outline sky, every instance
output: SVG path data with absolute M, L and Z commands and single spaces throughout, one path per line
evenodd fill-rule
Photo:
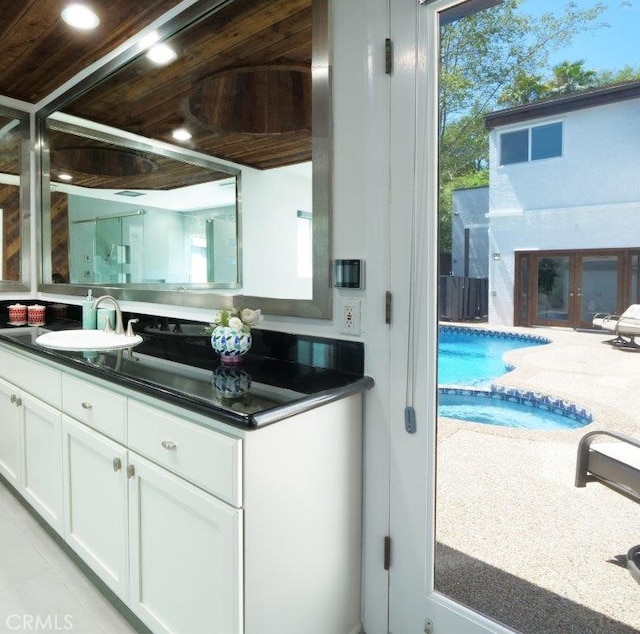
M 605 22 L 609 24 L 609 28 L 600 28 L 594 33 L 584 33 L 576 37 L 570 49 L 557 52 L 550 56 L 551 65 L 567 60 L 571 61 L 586 60 L 585 68 L 598 71 L 609 70 L 618 70 L 629 64 L 635 68 L 640 67 L 640 51 L 637 44 L 640 37 L 640 0 L 578 0 L 573 0 L 580 10 L 591 8 L 599 3 L 607 5 L 606 11 L 601 14 L 596 23 Z M 567 2 L 560 0 L 526 0 L 521 7 L 521 11 L 535 15 L 550 12 L 558 15 Z

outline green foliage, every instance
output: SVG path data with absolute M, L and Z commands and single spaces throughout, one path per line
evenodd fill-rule
M 602 71 L 595 76 L 594 86 L 603 86 L 632 81 L 640 79 L 640 67 L 634 67 L 627 65 L 618 71 Z
M 565 61 L 553 67 L 551 76 L 544 82 L 541 75 L 528 75 L 523 72 L 519 72 L 515 79 L 513 84 L 505 88 L 498 99 L 499 104 L 507 106 L 517 106 L 527 104 L 537 100 L 553 98 L 591 88 L 640 79 L 640 69 L 627 66 L 618 71 L 610 71 L 598 72 L 584 68 L 585 60 L 572 61 Z

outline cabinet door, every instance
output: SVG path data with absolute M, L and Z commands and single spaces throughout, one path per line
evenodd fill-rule
M 63 414 L 63 456 L 65 519 L 64 536 L 66 541 L 108 586 L 126 602 L 128 593 L 127 500 L 126 449 L 122 446 Z
M 155 632 L 182 634 L 237 634 L 242 632 L 242 511 L 234 508 L 130 451 L 129 458 L 134 471 L 129 498 L 130 510 L 131 586 L 130 608 Z
M 16 489 L 20 489 L 20 476 L 21 472 L 20 465 L 20 419 L 21 411 L 17 405 L 20 401 L 20 395 L 19 390 L 9 383 L 0 378 L 0 472 Z
M 61 412 L 28 395 L 23 395 L 21 407 L 22 415 L 22 493 L 25 498 L 52 527 L 62 535 L 63 529 L 63 506 Z

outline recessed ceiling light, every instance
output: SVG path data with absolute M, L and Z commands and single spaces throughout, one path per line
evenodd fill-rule
M 61 173 L 59 174 L 58 175 L 58 179 L 66 181 L 70 181 L 73 180 L 73 176 L 69 174 L 65 173 Z
M 157 31 L 153 31 L 142 38 L 139 43 L 140 50 L 145 50 L 150 48 L 154 45 L 160 41 L 160 37 Z
M 158 65 L 164 65 L 168 64 L 177 58 L 177 53 L 168 45 L 163 43 L 159 43 L 150 48 L 146 55 L 149 60 Z
M 183 128 L 177 128 L 172 133 L 173 138 L 179 141 L 186 141 L 192 138 L 191 133 L 187 129 Z
M 75 3 L 69 5 L 63 9 L 61 15 L 64 21 L 74 28 L 85 30 L 90 30 L 96 28 L 100 22 L 98 15 L 86 5 Z

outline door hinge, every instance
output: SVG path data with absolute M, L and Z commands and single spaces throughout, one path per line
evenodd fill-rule
M 390 291 L 386 291 L 385 296 L 385 322 L 388 326 L 391 322 L 392 300 L 392 296 Z
M 392 54 L 393 54 L 391 38 L 385 38 L 385 74 L 392 75 Z
M 391 540 L 390 536 L 385 536 L 384 541 L 384 570 L 388 571 L 390 569 L 391 549 Z

